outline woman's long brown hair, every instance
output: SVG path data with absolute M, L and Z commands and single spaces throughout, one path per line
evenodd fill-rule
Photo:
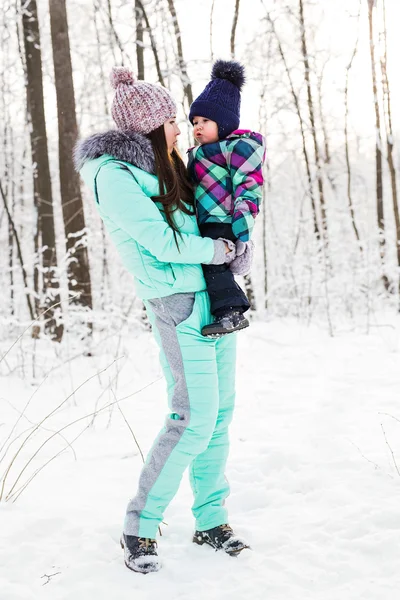
M 173 214 L 177 209 L 189 215 L 195 215 L 194 204 L 194 197 L 193 186 L 190 180 L 185 166 L 176 148 L 169 155 L 164 129 L 164 124 L 159 127 L 146 135 L 152 143 L 155 159 L 155 173 L 159 182 L 159 195 L 151 197 L 153 201 L 161 203 L 168 223 L 174 231 L 175 241 L 179 250 L 179 248 L 176 234 L 180 232 L 173 219 Z

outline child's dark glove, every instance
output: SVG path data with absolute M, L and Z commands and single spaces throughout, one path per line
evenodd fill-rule
M 254 245 L 253 241 L 243 242 L 239 240 L 236 243 L 236 256 L 234 260 L 229 264 L 230 269 L 234 275 L 247 275 L 251 269 L 254 250 Z

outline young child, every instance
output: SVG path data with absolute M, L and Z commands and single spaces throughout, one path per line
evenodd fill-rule
M 240 91 L 245 81 L 243 66 L 235 61 L 218 60 L 212 68 L 211 80 L 190 107 L 189 118 L 194 128 L 194 137 L 200 145 L 189 150 L 188 170 L 195 187 L 197 218 L 201 234 L 214 239 L 225 238 L 235 242 L 237 247 L 237 257 L 231 265 L 202 265 L 211 304 L 211 312 L 215 318 L 214 322 L 202 327 L 202 336 L 217 336 L 233 332 L 250 326 L 243 313 L 250 308 L 246 295 L 235 281 L 234 274 L 245 274 L 249 272 L 253 248 L 250 238 L 261 199 L 261 188 L 263 183 L 262 166 L 265 156 L 264 138 L 261 134 L 238 128 L 240 119 Z

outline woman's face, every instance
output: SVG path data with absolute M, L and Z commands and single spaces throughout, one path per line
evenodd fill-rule
M 176 122 L 176 117 L 168 119 L 164 124 L 164 129 L 168 150 L 169 153 L 172 153 L 173 149 L 177 146 L 177 137 L 181 133 L 179 128 Z

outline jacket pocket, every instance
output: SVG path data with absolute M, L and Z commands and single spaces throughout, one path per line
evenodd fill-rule
M 172 274 L 174 282 L 172 283 L 173 287 L 177 288 L 182 289 L 186 277 L 185 272 L 185 270 L 183 266 L 175 263 L 176 264 L 169 264 Z
M 157 262 L 146 263 L 145 266 L 147 274 L 150 280 L 154 280 L 155 282 L 173 287 L 176 283 L 176 278 L 175 273 L 170 263 L 162 263 L 157 261 Z
M 181 309 L 184 308 L 184 310 L 179 310 L 180 314 L 178 319 L 176 321 L 176 327 L 177 329 L 182 326 L 187 325 L 193 315 L 195 307 L 196 301 L 196 293 L 187 293 L 183 294 L 178 294 L 183 298 L 185 298 L 185 306 L 182 306 L 181 302 Z

